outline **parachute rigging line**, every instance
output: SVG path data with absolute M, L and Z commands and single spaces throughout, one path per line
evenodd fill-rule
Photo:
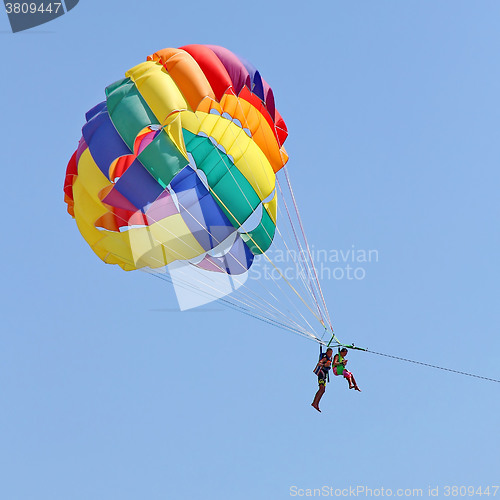
M 302 302 L 309 310 L 318 321 L 323 324 L 321 319 L 311 308 L 296 289 L 284 275 L 269 257 L 262 249 L 258 243 L 254 239 L 250 234 L 249 236 L 251 240 L 262 253 L 261 253 L 274 268 L 287 285 L 289 286 Z M 239 223 L 238 219 L 234 215 L 231 211 L 219 196 L 213 190 L 209 185 L 209 190 L 217 200 L 225 209 L 231 216 L 234 219 Z
M 311 281 L 311 273 L 308 262 L 304 259 L 305 253 L 303 249 L 294 226 L 290 212 L 287 205 L 285 196 L 278 178 L 276 178 L 276 183 L 279 189 L 283 203 L 295 240 L 296 245 L 299 250 L 300 257 L 299 261 L 302 265 L 304 273 L 307 277 L 310 285 L 306 284 L 302 276 L 302 271 L 300 275 L 305 288 L 309 291 L 311 297 L 315 303 L 322 320 L 323 320 L 323 315 L 314 290 L 313 284 Z M 277 228 L 278 233 L 281 237 L 289 254 L 292 255 L 278 227 Z M 289 235 L 288 226 L 285 226 Z M 281 212 L 279 205 L 277 209 Z
M 260 246 L 253 238 L 249 233 L 249 236 L 251 240 L 259 249 L 263 255 L 279 274 L 280 276 L 293 291 L 320 323 L 324 326 L 323 314 L 322 313 L 315 295 L 313 288 L 306 288 L 313 297 L 315 304 L 318 309 L 319 316 L 315 313 L 296 289 L 281 272 L 267 254 L 268 253 L 263 252 Z M 236 178 L 227 166 L 228 172 L 234 180 L 245 200 L 251 208 L 251 204 Z M 241 225 L 241 223 L 228 208 L 215 192 L 213 192 L 212 188 L 209 186 L 210 191 L 234 219 Z M 242 112 L 246 126 L 249 128 L 248 118 L 242 107 L 241 103 L 237 100 L 237 106 Z M 289 187 L 290 193 L 297 211 L 299 211 L 293 194 L 288 176 L 286 176 L 287 183 Z M 279 188 L 281 193 L 283 202 L 286 208 L 286 201 L 280 186 L 278 177 L 275 181 Z M 306 255 L 302 248 L 299 240 L 296 238 L 298 248 L 301 255 Z M 307 241 L 305 238 L 305 233 L 302 227 L 299 214 L 298 217 L 300 223 L 303 236 L 307 246 Z M 295 235 L 295 229 L 289 213 L 288 216 L 292 229 Z M 290 253 L 285 241 L 279 231 L 278 226 L 276 228 L 282 239 L 288 252 Z M 248 165 L 247 159 L 245 155 L 242 155 L 242 160 Z M 286 175 L 286 166 L 284 162 L 282 168 L 285 172 Z M 265 226 L 264 230 L 269 238 L 270 236 Z M 220 151 L 216 148 L 217 155 L 221 156 Z M 252 168 L 250 171 L 255 178 Z M 314 265 L 311 257 L 311 262 L 314 269 Z M 325 312 L 328 318 L 328 311 Z M 309 278 L 309 268 L 307 274 Z M 241 151 L 241 147 L 238 145 Z M 322 296 L 321 289 L 320 291 Z M 234 137 L 234 133 L 232 132 Z M 278 288 L 280 288 L 278 284 Z M 287 212 L 288 214 L 288 207 Z M 319 287 L 319 280 L 318 285 Z
M 272 325 L 279 328 L 314 341 L 320 340 L 312 333 L 305 330 L 300 330 L 280 322 L 277 320 L 264 316 L 259 315 L 253 312 L 244 305 L 239 305 L 230 301 L 225 298 L 218 298 L 218 301 L 231 309 L 239 311 L 251 317 Z M 166 275 L 145 270 L 148 274 L 168 282 L 173 283 L 170 277 Z M 205 294 L 210 296 L 211 294 L 205 291 L 199 290 L 199 294 Z M 186 283 L 187 288 L 191 286 L 189 283 Z
M 315 313 L 296 289 L 281 272 L 267 254 L 263 250 L 250 234 L 248 234 L 252 242 L 261 252 L 264 257 L 274 268 L 278 272 L 280 276 L 321 324 L 324 326 L 323 314 L 322 313 L 315 295 L 313 288 L 306 288 L 313 297 L 315 304 L 318 309 L 319 316 Z M 208 186 L 209 190 L 212 194 L 234 219 L 241 225 L 242 224 L 215 192 Z M 226 166 L 228 172 L 237 186 L 246 202 L 251 208 L 251 204 L 239 183 L 231 171 L 231 169 Z M 244 118 L 244 123 L 249 129 L 248 117 L 238 99 L 237 104 Z M 287 178 L 287 183 L 290 190 L 290 194 L 294 202 L 297 211 L 298 210 L 288 177 Z M 276 183 L 278 186 L 282 195 L 282 199 L 286 207 L 286 201 L 281 190 L 278 177 L 276 177 Z M 298 239 L 297 240 L 297 245 L 301 255 L 305 255 Z M 287 245 L 280 232 L 278 226 L 276 228 L 283 241 L 288 252 L 290 253 Z M 289 214 L 289 220 L 295 235 L 295 229 L 291 218 Z M 243 153 L 242 160 L 248 165 L 249 165 L 246 157 Z M 219 148 L 215 149 L 217 155 L 222 158 Z M 271 240 L 272 238 L 264 226 L 264 231 Z M 286 176 L 286 167 L 284 162 L 283 165 L 283 169 Z M 302 233 L 305 240 L 305 234 L 302 226 L 301 228 Z M 240 145 L 237 145 L 237 146 L 242 154 L 243 152 Z M 250 171 L 254 177 L 255 181 L 255 175 L 252 168 Z M 229 129 L 230 133 L 232 133 L 234 138 L 234 131 Z M 197 114 L 195 114 L 198 120 L 200 120 Z M 301 225 L 300 216 L 298 216 L 299 221 Z M 304 241 L 308 247 L 307 240 Z M 328 311 L 325 312 L 328 318 Z M 308 269 L 308 277 L 310 272 Z M 281 289 L 277 283 L 275 284 Z M 321 289 L 320 292 L 322 296 Z M 262 162 L 261 165 L 263 167 Z M 314 267 L 313 262 L 312 265 Z
M 262 301 L 277 312 L 279 315 L 283 316 L 284 320 L 299 326 L 298 322 L 301 321 L 297 318 L 293 318 L 293 313 L 287 308 L 289 314 L 288 318 L 283 312 L 280 311 L 270 303 L 260 297 L 258 298 L 260 303 L 254 304 L 254 307 L 260 308 L 263 312 L 268 314 L 268 316 L 274 314 L 268 310 L 266 312 L 266 308 L 262 303 Z M 202 225 L 191 212 L 179 202 L 179 204 L 198 224 Z M 256 294 L 243 283 L 240 283 L 236 276 L 232 276 L 232 278 L 251 293 L 254 295 Z M 172 234 L 167 227 L 164 227 L 161 221 L 156 220 L 152 217 L 149 217 L 155 222 L 159 224 L 163 229 Z M 276 297 L 258 280 L 259 285 L 277 301 Z M 297 310 L 298 313 L 310 329 L 312 330 L 311 326 L 301 313 L 301 312 Z M 220 271 L 229 276 L 228 272 L 217 264 L 216 266 Z M 247 305 L 252 305 L 251 302 L 253 300 L 246 296 Z M 235 259 L 243 268 L 243 264 L 236 257 Z M 209 230 L 205 229 L 208 234 L 215 238 Z M 191 285 L 192 288 L 199 290 L 196 286 Z M 278 283 L 275 283 L 277 287 L 281 290 Z M 240 289 L 239 293 L 245 296 Z M 287 294 L 283 295 L 289 300 Z M 186 282 L 187 287 L 191 286 Z M 301 324 L 300 327 L 306 330 Z M 152 238 L 160 243 L 156 238 Z M 153 271 L 149 274 L 155 274 Z M 205 294 L 209 296 L 211 294 Z
M 293 190 L 289 179 L 287 166 L 285 165 L 283 168 L 287 182 L 288 187 L 290 191 L 292 198 L 298 221 L 310 260 L 311 266 L 313 270 L 316 281 L 322 300 L 322 301 L 328 321 L 329 326 L 333 330 L 332 324 L 326 304 L 319 281 L 317 273 L 312 256 L 310 250 L 303 226 L 298 206 L 296 202 Z

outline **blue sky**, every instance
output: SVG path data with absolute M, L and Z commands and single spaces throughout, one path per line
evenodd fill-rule
M 176 313 L 174 291 L 158 279 L 104 265 L 89 249 L 65 209 L 62 190 L 66 164 L 77 144 L 86 111 L 104 98 L 104 88 L 158 49 L 199 42 L 222 45 L 252 61 L 274 89 L 277 105 L 288 126 L 289 170 L 311 244 L 320 249 L 377 249 L 378 261 L 365 264 L 364 280 L 324 279 L 322 285 L 339 338 L 379 351 L 499 379 L 499 185 L 498 98 L 500 30 L 500 5 L 495 1 L 398 1 L 314 2 L 293 6 L 287 2 L 129 2 L 81 0 L 74 10 L 51 23 L 23 33 L 11 34 L 6 14 L 0 15 L 2 167 L 3 228 L 0 357 L 0 497 L 8 500 L 169 499 L 290 499 L 291 487 L 423 488 L 451 485 L 482 487 L 499 484 L 499 385 L 363 353 L 350 353 L 350 366 L 364 392 L 354 394 L 338 379 L 329 384 L 320 415 L 309 406 L 317 386 L 312 370 L 318 354 L 315 344 L 228 310 Z

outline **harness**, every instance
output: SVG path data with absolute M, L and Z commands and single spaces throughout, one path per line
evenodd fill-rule
M 333 359 L 331 356 L 327 356 L 327 354 L 322 352 L 322 347 L 320 344 L 320 351 L 318 363 L 313 371 L 315 374 L 319 376 L 320 372 L 323 372 L 326 377 L 327 382 L 329 382 L 329 369 L 330 371 L 332 365 Z M 326 363 L 322 364 L 320 362 L 325 359 L 326 359 Z

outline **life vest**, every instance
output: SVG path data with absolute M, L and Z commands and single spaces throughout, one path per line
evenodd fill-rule
M 334 371 L 335 375 L 342 375 L 345 369 L 344 357 L 339 353 L 338 354 L 338 361 L 340 364 L 336 366 L 334 366 Z
M 326 375 L 327 374 L 331 367 L 333 360 L 333 358 L 329 356 L 325 353 L 321 353 L 323 354 L 320 354 L 320 358 L 318 363 L 313 371 L 316 375 L 318 375 L 320 371 L 324 371 Z M 326 358 L 326 362 L 323 364 L 320 362 Z

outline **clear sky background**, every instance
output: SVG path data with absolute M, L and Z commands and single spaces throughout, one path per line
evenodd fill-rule
M 338 378 L 328 385 L 320 415 L 309 406 L 317 386 L 312 370 L 317 358 L 317 345 L 231 311 L 175 312 L 175 295 L 167 284 L 141 273 L 128 273 L 102 263 L 87 246 L 65 208 L 62 189 L 66 165 L 78 142 L 85 112 L 104 98 L 104 88 L 156 50 L 197 42 L 222 45 L 252 61 L 274 89 L 277 105 L 288 126 L 289 169 L 311 244 L 318 249 L 377 249 L 379 261 L 364 264 L 364 280 L 324 279 L 322 285 L 339 338 L 379 351 L 500 379 L 499 238 L 499 158 L 500 4 L 496 1 L 373 0 L 304 2 L 186 2 L 81 0 L 75 9 L 55 21 L 23 33 L 11 34 L 6 14 L 0 13 L 1 198 L 3 203 L 0 363 L 0 498 L 8 500 L 290 499 L 290 488 L 348 487 L 421 488 L 450 485 L 483 487 L 500 484 L 500 385 L 360 352 L 350 353 L 350 366 L 364 392 L 355 394 Z

